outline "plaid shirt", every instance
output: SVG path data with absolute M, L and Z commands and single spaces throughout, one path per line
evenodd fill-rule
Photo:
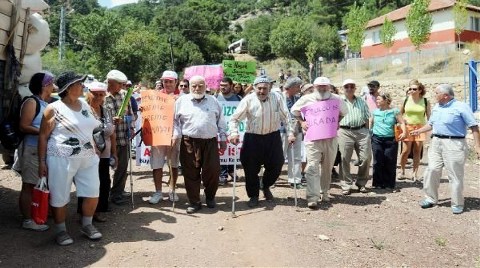
M 126 91 L 122 90 L 116 95 L 109 94 L 106 96 L 104 106 L 105 109 L 110 112 L 111 116 L 114 117 L 117 115 L 120 108 L 126 95 Z M 124 146 L 128 144 L 129 129 L 127 123 L 123 121 L 116 125 L 116 139 L 117 145 Z M 127 108 L 126 115 L 133 115 L 130 103 Z

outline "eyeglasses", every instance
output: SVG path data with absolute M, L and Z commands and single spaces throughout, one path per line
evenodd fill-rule
M 187 88 L 189 86 L 187 85 L 179 85 L 179 87 L 183 87 Z

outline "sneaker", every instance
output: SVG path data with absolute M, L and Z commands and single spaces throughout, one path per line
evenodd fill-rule
M 151 204 L 158 204 L 162 199 L 163 201 L 163 196 L 161 192 L 156 192 L 150 197 L 149 202 Z
M 308 202 L 308 205 L 307 203 L 308 208 L 313 209 L 311 210 L 317 209 L 317 202 Z
M 221 186 L 222 186 L 226 185 L 227 181 L 227 178 L 221 177 L 219 179 L 218 185 Z
M 422 199 L 419 203 L 419 205 L 422 206 L 420 207 L 424 209 L 433 207 L 435 204 L 425 199 L 423 201 Z
M 101 238 L 102 238 L 102 234 L 91 224 L 84 226 L 81 228 L 81 232 L 90 239 L 93 240 L 97 240 Z
M 254 197 L 250 198 L 250 199 L 247 204 L 249 208 L 257 207 L 259 202 L 258 199 L 258 197 Z
M 455 214 L 459 214 L 463 213 L 464 209 L 464 207 L 462 206 L 452 206 L 451 209 L 452 209 L 452 213 Z
M 179 200 L 179 198 L 176 192 L 170 191 L 169 194 L 169 200 L 172 202 L 178 202 Z
M 273 195 L 271 191 L 268 187 L 267 187 L 263 189 L 265 199 L 268 201 L 272 201 L 274 199 Z
M 362 193 L 368 193 L 368 191 L 366 187 L 362 186 L 363 187 L 359 187 L 359 192 Z
M 30 230 L 39 231 L 45 231 L 49 229 L 49 225 L 37 224 L 31 219 L 26 219 L 28 220 L 24 220 L 22 224 L 22 228 Z
M 111 197 L 111 202 L 115 204 L 121 206 L 119 205 L 123 205 L 129 201 L 122 196 L 117 196 L 112 198 Z
M 321 196 L 321 201 L 324 202 L 329 202 L 330 200 L 328 193 L 322 193 Z
M 186 212 L 188 214 L 192 214 L 197 212 L 202 208 L 202 204 L 200 202 L 196 204 L 191 204 L 187 207 Z
M 61 246 L 65 246 L 73 244 L 73 240 L 70 236 L 66 231 L 62 231 L 57 234 L 55 239 L 57 244 Z

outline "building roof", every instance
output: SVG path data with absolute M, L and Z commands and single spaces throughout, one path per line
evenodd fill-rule
M 396 21 L 405 19 L 409 11 L 411 5 L 408 5 L 376 18 L 369 21 L 366 27 L 367 29 L 376 26 L 381 25 L 385 22 L 385 17 L 392 21 Z M 428 8 L 429 12 L 445 9 L 453 7 L 456 1 L 454 0 L 432 0 Z M 471 5 L 467 5 L 467 9 L 470 10 L 480 12 L 480 7 L 475 6 Z

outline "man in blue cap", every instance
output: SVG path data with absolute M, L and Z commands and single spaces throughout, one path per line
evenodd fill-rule
M 263 190 L 266 201 L 273 201 L 273 196 L 269 188 L 273 185 L 280 174 L 284 162 L 284 158 L 281 138 L 279 130 L 282 121 L 287 126 L 288 110 L 285 102 L 280 95 L 270 92 L 271 88 L 271 79 L 266 76 L 258 76 L 253 83 L 255 94 L 250 94 L 243 98 L 232 117 L 229 126 L 230 134 L 229 139 L 232 144 L 239 144 L 239 139 L 238 128 L 239 124 L 242 120 L 247 119 L 246 130 L 240 155 L 240 160 L 245 171 L 246 187 L 247 194 L 250 199 L 248 203 L 249 208 L 258 206 L 258 202 L 260 186 L 258 174 L 262 165 L 265 169 L 263 176 Z

